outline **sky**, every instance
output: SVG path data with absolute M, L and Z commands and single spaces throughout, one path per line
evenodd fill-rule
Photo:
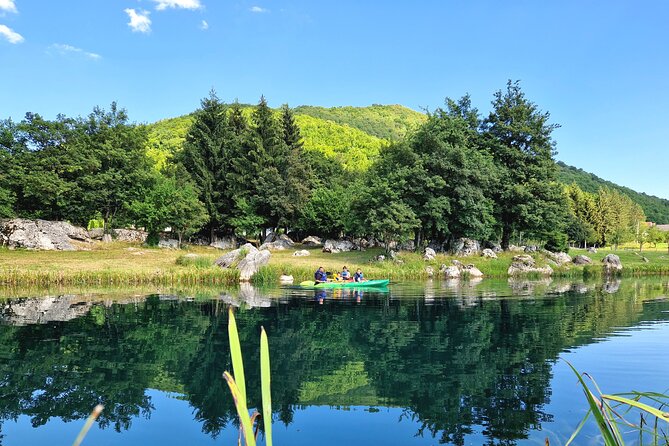
M 507 79 L 520 80 L 525 95 L 562 127 L 554 132 L 558 152 L 557 159 L 638 191 L 669 198 L 667 130 L 669 95 L 669 1 L 566 0 L 516 1 L 268 0 L 0 0 L 0 119 L 20 120 L 28 110 L 53 119 L 59 112 L 69 116 L 87 115 L 96 105 L 107 106 L 114 100 L 127 109 L 132 121 L 149 122 L 192 112 L 213 87 L 222 100 L 255 103 L 264 94 L 271 105 L 365 106 L 372 104 L 401 104 L 417 110 L 435 110 L 448 97 L 457 98 L 468 92 L 483 115 L 488 114 L 493 93 L 505 87 Z

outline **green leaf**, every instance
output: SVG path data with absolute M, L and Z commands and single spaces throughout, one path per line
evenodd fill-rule
M 669 412 L 664 412 L 646 404 L 635 400 L 622 397 L 615 395 L 602 395 L 602 398 L 605 399 L 618 402 L 632 406 L 651 414 L 659 419 L 669 422 Z
M 251 420 L 248 410 L 245 398 L 241 393 L 240 389 L 232 376 L 228 372 L 224 372 L 224 377 L 230 389 L 241 424 L 245 439 L 246 446 L 255 446 L 256 443 Z
M 229 320 L 228 329 L 230 349 L 233 369 L 236 386 L 239 390 L 240 397 L 243 401 L 246 407 L 246 396 L 245 377 L 242 357 L 240 343 L 236 323 L 236 321 L 231 307 L 229 310 Z
M 264 327 L 261 328 L 260 353 L 261 383 L 262 393 L 262 417 L 264 422 L 266 443 L 267 446 L 272 446 L 272 412 L 270 384 L 270 363 L 268 341 Z

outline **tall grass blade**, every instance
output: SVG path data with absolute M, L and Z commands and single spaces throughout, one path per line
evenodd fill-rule
M 576 429 L 572 434 L 565 444 L 565 446 L 569 446 L 578 434 L 582 429 L 589 417 L 592 412 L 592 410 L 588 410 L 588 411 L 581 421 Z
M 605 417 L 603 410 L 597 400 L 591 392 L 581 375 L 570 362 L 565 361 L 576 375 L 582 387 L 591 410 L 604 440 L 606 446 L 618 446 L 619 444 L 610 428 L 608 421 Z
M 231 307 L 229 310 L 229 316 L 228 331 L 233 371 L 235 382 L 240 394 L 241 398 L 244 402 L 244 406 L 246 406 L 246 393 L 244 369 L 238 332 L 234 315 Z
M 602 395 L 602 398 L 605 399 L 622 403 L 636 408 L 646 412 L 656 417 L 661 420 L 669 422 L 669 412 L 664 412 L 646 404 L 633 399 L 626 398 L 615 395 Z
M 262 395 L 262 416 L 265 430 L 266 446 L 272 446 L 272 410 L 270 384 L 270 363 L 268 341 L 267 335 L 263 327 L 261 328 L 260 351 L 261 385 Z
M 76 438 L 72 446 L 79 446 L 82 442 L 95 421 L 99 416 L 105 407 L 99 404 L 93 409 L 93 410 L 87 419 L 84 425 Z
M 251 420 L 249 415 L 245 397 L 243 397 L 235 380 L 228 372 L 224 372 L 224 376 L 232 395 L 242 427 L 246 446 L 255 446 L 256 443 Z

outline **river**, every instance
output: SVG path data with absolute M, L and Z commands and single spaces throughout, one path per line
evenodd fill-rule
M 387 445 L 485 444 L 522 445 L 564 444 L 587 411 L 587 403 L 567 362 L 592 376 L 605 393 L 639 390 L 666 392 L 669 388 L 669 280 L 650 278 L 600 282 L 532 281 L 432 282 L 393 284 L 385 291 L 329 290 L 323 293 L 293 288 L 257 289 L 247 286 L 238 289 L 156 290 L 4 290 L 6 297 L 0 300 L 0 446 L 71 444 L 91 409 L 100 402 L 106 407 L 83 445 L 236 445 L 238 431 L 232 401 L 221 374 L 230 368 L 227 328 L 227 307 L 234 306 L 245 360 L 247 390 L 251 407 L 259 404 L 259 329 L 263 325 L 269 334 L 275 445 L 307 445 L 380 444 Z M 598 443 L 597 428 L 591 420 L 580 434 L 578 444 Z

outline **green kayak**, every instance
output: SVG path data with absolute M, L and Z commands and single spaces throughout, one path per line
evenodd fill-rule
M 385 279 L 381 280 L 369 280 L 361 282 L 352 282 L 336 281 L 320 283 L 317 284 L 313 281 L 305 281 L 298 284 L 302 287 L 311 288 L 379 288 L 386 287 L 389 283 L 389 279 Z

